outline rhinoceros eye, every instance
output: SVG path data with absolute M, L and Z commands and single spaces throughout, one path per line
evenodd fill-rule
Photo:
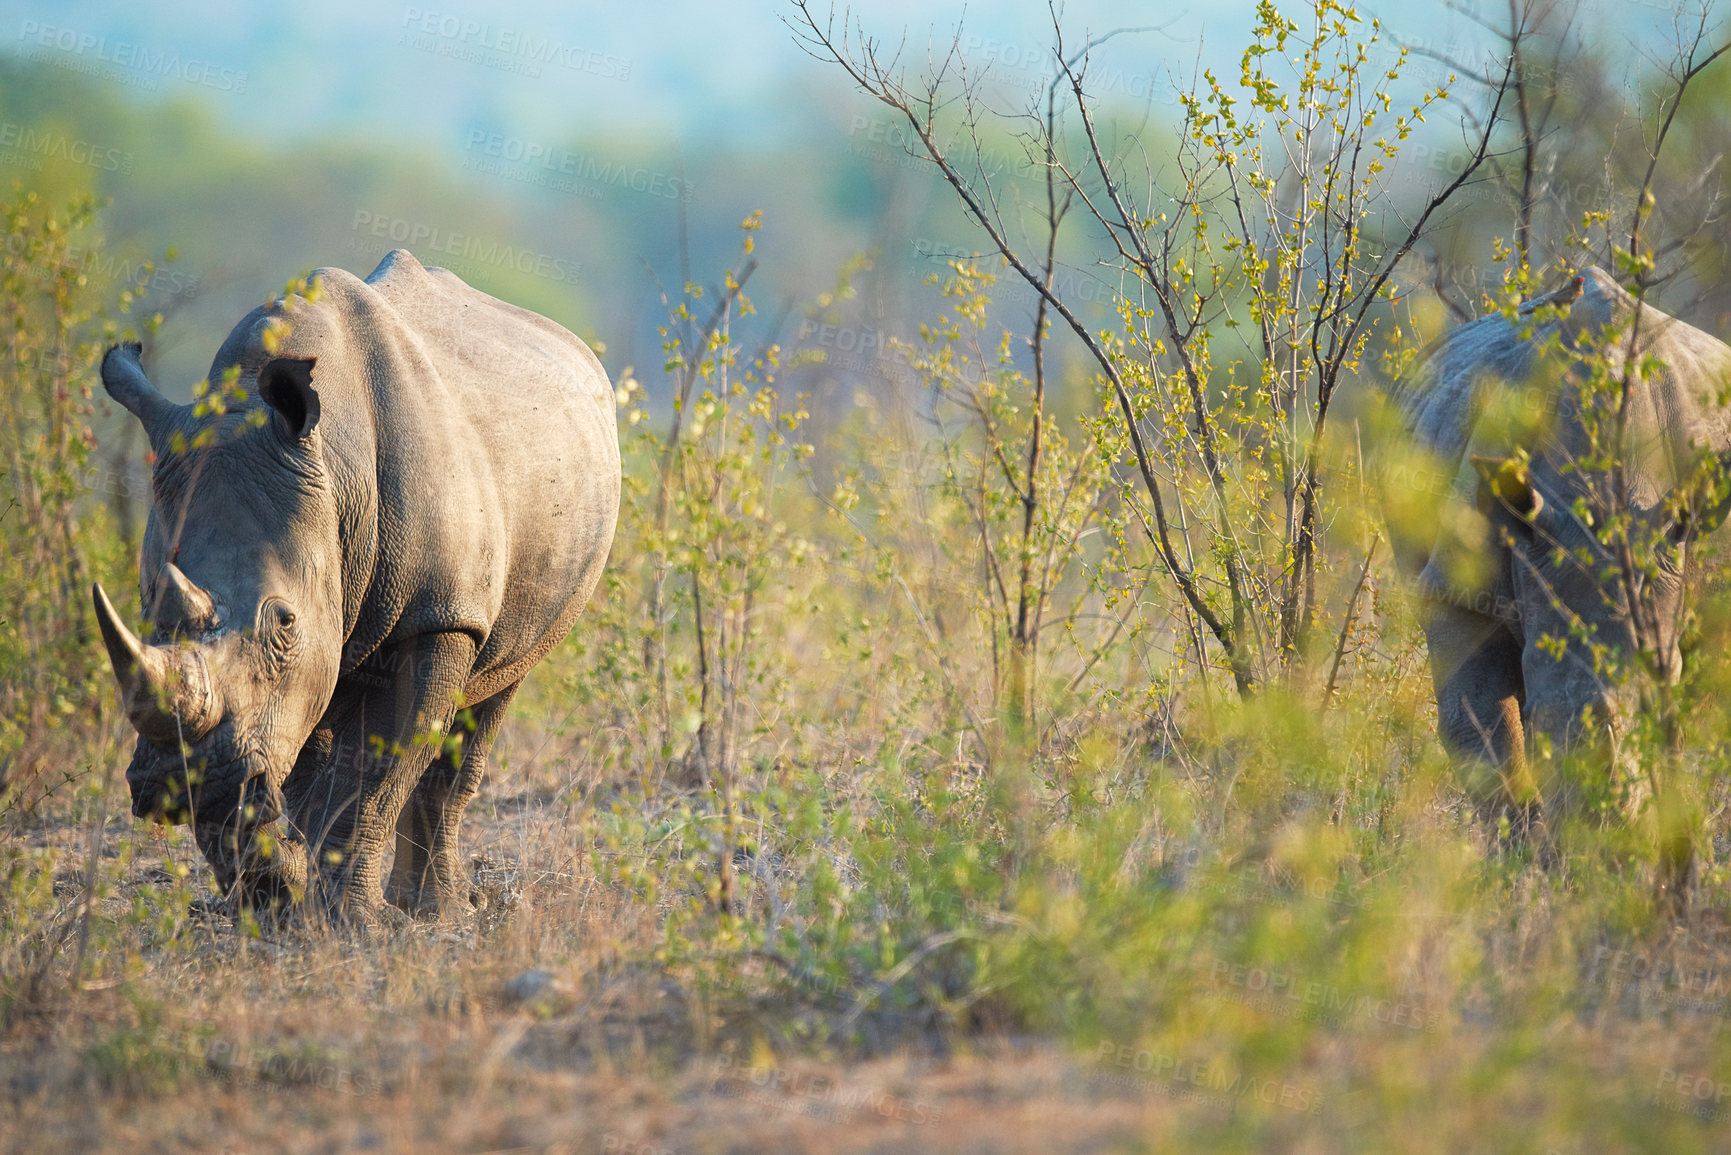
M 266 645 L 280 656 L 286 657 L 297 648 L 299 637 L 297 618 L 291 607 L 279 597 L 269 597 L 261 605 L 259 615 L 259 634 Z

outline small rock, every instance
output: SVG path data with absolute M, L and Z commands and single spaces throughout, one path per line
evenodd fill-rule
M 504 988 L 505 1001 L 543 1015 L 567 1010 L 576 1004 L 576 988 L 569 980 L 549 970 L 534 968 L 520 974 L 507 982 Z

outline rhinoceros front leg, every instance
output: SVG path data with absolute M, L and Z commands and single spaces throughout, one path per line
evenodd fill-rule
M 232 820 L 227 822 L 200 822 L 193 825 L 194 838 L 214 871 L 217 887 L 225 902 L 254 910 L 261 918 L 287 911 L 305 893 L 307 880 L 306 848 L 290 831 L 288 837 L 280 837 L 276 830 L 253 827 Z
M 307 850 L 303 834 L 293 820 L 291 806 L 282 823 L 254 824 L 244 806 L 221 821 L 194 821 L 194 838 L 214 871 L 217 887 L 224 901 L 252 910 L 262 917 L 286 912 L 305 895 L 308 879 Z M 317 775 L 329 759 L 334 735 L 326 720 L 308 738 L 282 788 L 286 797 L 292 795 L 297 783 Z M 331 714 L 341 714 L 342 703 L 333 703 Z
M 332 741 L 328 759 L 318 771 L 290 784 L 284 791 L 307 849 L 310 883 L 317 886 L 328 912 L 339 921 L 371 923 L 383 913 L 382 866 L 399 815 L 409 794 L 443 747 L 455 710 L 455 700 L 473 666 L 477 647 L 468 635 L 444 633 L 417 637 L 368 662 L 369 669 L 390 671 L 389 677 L 372 677 L 361 683 L 350 705 L 332 720 Z
M 473 730 L 456 730 L 463 739 L 459 756 L 453 757 L 449 745 L 431 763 L 414 788 L 397 821 L 396 853 L 386 892 L 386 900 L 417 917 L 441 917 L 464 914 L 478 907 L 480 898 L 465 881 L 458 853 L 458 833 L 462 814 L 478 790 L 485 773 L 486 760 L 518 685 L 512 685 L 469 709 Z
M 1507 809 L 1518 828 L 1529 819 L 1536 794 L 1527 764 L 1521 713 L 1525 695 L 1521 672 L 1522 645 L 1504 622 L 1460 607 L 1439 604 L 1425 624 L 1438 707 L 1439 736 L 1463 772 L 1465 789 L 1487 818 Z

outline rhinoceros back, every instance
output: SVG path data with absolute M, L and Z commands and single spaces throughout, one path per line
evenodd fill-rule
M 263 332 L 274 316 L 292 323 L 281 353 L 319 358 L 312 381 L 322 401 L 320 429 L 341 509 L 347 629 L 343 666 L 348 672 L 381 646 L 436 632 L 464 632 L 475 638 L 480 653 L 466 696 L 476 702 L 516 682 L 569 631 L 600 577 L 617 517 L 620 477 L 613 391 L 599 360 L 581 340 L 552 321 L 479 292 L 445 269 L 423 267 L 405 250 L 390 253 L 364 282 L 341 269 L 316 270 L 322 293 L 316 303 L 259 310 L 236 328 L 217 360 L 241 364 L 243 380 L 264 362 Z

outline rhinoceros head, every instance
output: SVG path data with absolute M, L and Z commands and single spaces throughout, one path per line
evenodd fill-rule
M 1651 475 L 1638 476 L 1628 536 L 1633 582 L 1626 580 L 1625 559 L 1600 530 L 1619 512 L 1602 498 L 1608 485 L 1586 486 L 1582 474 L 1559 471 L 1547 460 L 1528 466 L 1517 459 L 1474 461 L 1483 474 L 1478 503 L 1508 551 L 1508 575 L 1524 647 L 1522 673 L 1529 733 L 1548 737 L 1557 753 L 1597 748 L 1601 753 L 1639 708 L 1638 683 L 1629 679 L 1623 666 L 1644 651 L 1652 673 L 1673 682 L 1681 673 L 1682 579 L 1681 552 L 1700 524 L 1668 514 L 1679 495 L 1651 492 Z
M 1682 673 L 1683 577 L 1690 542 L 1717 529 L 1727 514 L 1725 478 L 1731 475 L 1731 442 L 1721 400 L 1731 376 L 1731 347 L 1637 300 L 1595 267 L 1576 277 L 1566 291 L 1541 300 L 1570 306 L 1556 328 L 1560 347 L 1535 359 L 1524 383 L 1540 421 L 1522 437 L 1515 456 L 1475 456 L 1478 510 L 1488 521 L 1501 592 L 1508 597 L 1512 630 L 1522 645 L 1520 677 L 1528 732 L 1548 737 L 1557 749 L 1581 751 L 1611 743 L 1639 707 L 1638 682 L 1626 676 L 1639 660 L 1652 675 L 1674 681 Z M 1499 443 L 1507 433 L 1488 433 L 1482 421 L 1474 441 Z M 1519 333 L 1486 328 L 1492 341 L 1514 342 Z M 1537 350 L 1544 342 L 1537 332 L 1526 343 Z M 1498 368 L 1504 361 L 1488 354 L 1482 359 Z
M 337 510 L 320 451 L 318 395 L 312 384 L 313 359 L 277 357 L 258 368 L 255 391 L 264 406 L 242 404 L 222 413 L 171 403 L 154 388 L 139 365 L 137 346 L 120 346 L 105 355 L 100 372 L 107 392 L 143 423 L 155 455 L 152 506 L 139 569 L 142 602 L 153 632 L 143 641 L 129 630 L 99 584 L 92 589 L 97 618 L 129 719 L 140 735 L 127 776 L 136 815 L 174 821 L 256 824 L 271 821 L 282 811 L 281 785 L 330 698 L 336 681 L 343 628 Z

